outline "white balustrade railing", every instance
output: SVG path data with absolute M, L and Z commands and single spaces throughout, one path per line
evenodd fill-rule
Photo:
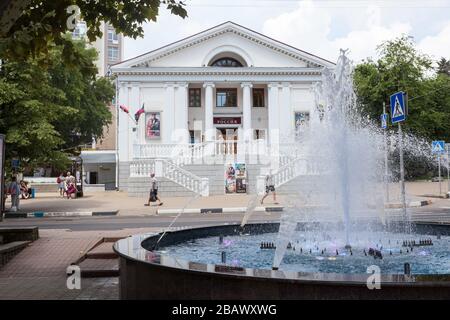
M 321 173 L 320 169 L 316 163 L 310 160 L 300 158 L 296 158 L 272 173 L 272 179 L 276 188 L 296 178 L 301 175 L 317 175 Z M 257 179 L 257 187 L 258 193 L 263 194 L 265 190 L 265 175 L 260 175 Z
M 209 182 L 208 178 L 202 178 L 195 175 L 190 172 L 183 169 L 177 165 L 165 159 L 144 159 L 142 160 L 135 160 L 130 163 L 130 178 L 140 178 L 149 177 L 153 173 L 158 177 L 164 177 L 186 188 L 187 189 L 203 196 L 209 196 Z

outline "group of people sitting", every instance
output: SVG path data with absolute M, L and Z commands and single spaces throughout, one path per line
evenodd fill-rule
M 72 172 L 67 172 L 66 176 L 64 176 L 64 173 L 61 173 L 57 180 L 60 196 L 65 197 L 67 197 L 67 199 L 75 198 L 77 193 L 76 180 L 76 178 L 70 173 Z

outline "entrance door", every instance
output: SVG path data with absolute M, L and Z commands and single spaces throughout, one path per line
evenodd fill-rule
M 232 128 L 217 128 L 217 141 L 220 142 L 219 149 L 219 153 L 222 154 L 237 154 L 237 149 L 238 131 L 236 127 Z

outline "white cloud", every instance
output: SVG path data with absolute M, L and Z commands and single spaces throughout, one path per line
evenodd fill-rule
M 421 41 L 418 42 L 418 47 L 421 51 L 429 54 L 434 59 L 438 60 L 442 57 L 445 57 L 446 59 L 450 59 L 450 20 L 444 26 L 440 32 L 435 35 L 429 36 L 424 37 Z
M 357 10 L 352 10 L 353 14 L 358 13 L 363 19 L 359 15 L 358 19 L 361 23 L 358 25 L 353 24 L 353 29 L 344 35 L 336 38 L 331 38 L 332 25 L 338 25 L 339 21 L 332 20 L 337 16 L 337 8 L 318 7 L 312 0 L 306 0 L 299 3 L 298 9 L 289 13 L 284 13 L 266 21 L 263 28 L 264 33 L 275 38 L 293 45 L 305 50 L 331 60 L 336 60 L 339 53 L 339 49 L 350 49 L 350 57 L 357 62 L 369 56 L 376 57 L 376 47 L 382 42 L 410 32 L 412 28 L 410 24 L 406 23 L 394 22 L 387 25 L 382 25 L 380 8 L 376 6 L 371 6 Z M 348 15 L 345 19 L 352 19 Z

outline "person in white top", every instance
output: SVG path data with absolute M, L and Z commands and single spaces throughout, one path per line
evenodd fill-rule
M 162 206 L 163 204 L 160 199 L 157 195 L 158 189 L 158 182 L 156 178 L 154 173 L 152 173 L 151 176 L 151 184 L 150 193 L 148 201 L 145 205 L 150 207 L 150 203 L 158 201 L 159 202 L 159 206 Z
M 261 203 L 262 205 L 265 199 L 269 194 L 271 191 L 273 195 L 274 204 L 278 204 L 276 200 L 276 193 L 273 180 L 272 171 L 270 171 L 267 175 L 265 179 L 265 194 L 261 200 Z

